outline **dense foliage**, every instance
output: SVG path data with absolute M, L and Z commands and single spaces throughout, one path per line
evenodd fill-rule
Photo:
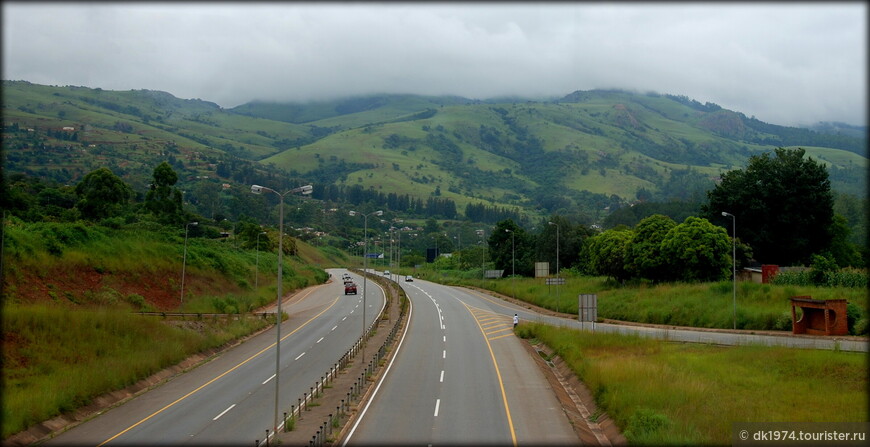
M 810 256 L 830 249 L 832 240 L 831 228 L 833 221 L 833 198 L 825 166 L 811 158 L 804 159 L 805 150 L 777 148 L 772 158 L 769 153 L 751 157 L 746 169 L 729 171 L 723 175 L 721 183 L 708 193 L 709 202 L 702 206 L 701 215 L 712 221 L 726 223 L 721 214 L 727 212 L 736 216 L 740 238 L 751 246 L 756 259 L 763 263 L 785 265 L 805 264 L 809 262 Z

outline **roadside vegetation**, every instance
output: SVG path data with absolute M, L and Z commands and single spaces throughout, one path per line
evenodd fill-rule
M 202 322 L 197 330 L 171 326 L 159 318 L 145 317 L 117 308 L 87 309 L 74 309 L 48 304 L 24 305 L 6 306 L 3 310 L 4 341 L 3 352 L 4 378 L 2 435 L 4 439 L 33 425 L 92 403 L 94 398 L 108 392 L 125 388 L 165 368 L 176 364 L 193 354 L 217 347 L 269 325 L 273 320 L 249 316 L 227 322 Z
M 645 445 L 722 445 L 731 443 L 731 426 L 733 422 L 791 421 L 796 422 L 843 422 L 866 421 L 868 417 L 868 374 L 866 354 L 756 346 L 723 347 L 710 345 L 667 342 L 628 335 L 593 333 L 535 323 L 524 323 L 517 327 L 518 336 L 546 344 L 562 358 L 593 394 L 597 405 L 610 416 L 620 428 L 630 444 Z M 821 393 L 825 398 L 807 399 Z
M 274 323 L 274 318 L 267 319 L 249 314 L 276 301 L 277 232 L 245 219 L 226 231 L 215 221 L 183 212 L 171 169 L 166 163 L 155 169 L 155 186 L 142 202 L 132 202 L 129 187 L 103 167 L 74 188 L 39 188 L 32 197 L 18 191 L 11 215 L 4 213 L 2 240 L 3 301 L 2 306 L 3 343 L 2 350 L 3 374 L 2 439 L 42 422 L 88 405 L 99 395 L 125 388 L 192 355 L 224 345 Z M 321 268 L 342 262 L 343 255 L 335 250 L 319 250 L 285 235 L 282 286 L 286 293 L 326 281 L 329 275 Z M 152 311 L 233 314 L 220 319 L 190 317 L 181 322 L 137 314 Z M 44 198 L 28 204 L 34 195 Z
M 598 299 L 598 315 L 600 319 L 610 319 L 631 322 L 707 328 L 732 329 L 734 292 L 732 281 L 692 283 L 668 283 L 658 284 L 638 283 L 623 285 L 603 277 L 586 276 L 563 270 L 562 276 L 567 282 L 561 286 L 546 285 L 544 279 L 513 277 L 483 280 L 480 269 L 466 272 L 452 271 L 438 271 L 422 269 L 400 269 L 401 274 L 411 274 L 420 278 L 442 283 L 480 288 L 518 299 L 543 308 L 577 316 L 580 294 L 596 294 Z M 868 327 L 866 287 L 830 287 L 810 285 L 770 284 L 759 284 L 747 281 L 738 281 L 736 291 L 737 329 L 792 331 L 790 296 L 811 296 L 815 299 L 848 299 L 848 326 L 853 335 L 867 335 Z

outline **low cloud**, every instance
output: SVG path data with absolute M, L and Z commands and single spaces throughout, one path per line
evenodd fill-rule
M 615 88 L 684 95 L 702 102 L 713 102 L 772 123 L 791 125 L 833 120 L 862 125 L 866 119 L 866 5 L 862 3 L 733 4 L 491 3 L 476 4 L 306 3 L 129 3 L 3 3 L 3 78 L 53 85 L 79 85 L 109 89 L 151 89 L 167 91 L 182 98 L 202 98 L 229 108 L 253 100 L 305 101 L 373 93 L 451 94 L 480 99 L 499 96 L 558 97 L 580 89 Z

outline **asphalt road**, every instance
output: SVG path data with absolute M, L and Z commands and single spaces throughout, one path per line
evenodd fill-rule
M 272 328 L 194 369 L 48 441 L 45 445 L 124 445 L 195 444 L 202 445 L 225 444 L 253 444 L 254 440 L 264 439 L 267 430 L 272 428 L 274 419 L 276 363 L 275 359 L 276 329 Z M 316 287 L 289 301 L 285 300 L 281 309 L 291 317 L 282 324 L 279 413 L 287 410 L 325 374 L 362 334 L 362 296 L 345 296 L 340 276 L 345 270 L 329 270 L 335 280 L 327 285 Z M 385 304 L 383 291 L 373 282 L 368 282 L 366 319 L 370 325 Z M 361 277 L 352 274 L 361 283 Z
M 416 280 L 410 283 L 400 281 L 412 304 L 410 323 L 392 362 L 385 371 L 375 393 L 343 441 L 345 445 L 382 445 L 386 444 L 423 445 L 460 444 L 464 445 L 575 444 L 579 441 L 546 380 L 512 331 L 512 317 L 520 308 L 466 290 Z

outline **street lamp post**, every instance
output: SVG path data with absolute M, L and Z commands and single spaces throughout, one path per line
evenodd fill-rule
M 736 218 L 733 214 L 723 211 L 721 216 L 725 217 L 729 216 L 732 217 L 732 277 L 733 285 L 732 289 L 733 313 L 733 329 L 736 329 Z
M 461 270 L 461 232 L 459 231 L 458 230 L 456 238 L 458 242 L 458 246 L 457 251 L 458 256 L 457 263 Z
M 183 265 L 181 283 L 180 303 L 183 307 L 184 287 L 185 277 L 186 263 L 186 259 L 187 245 L 189 226 L 192 225 L 197 226 L 199 222 L 190 222 L 185 225 L 185 240 L 184 244 Z
M 486 243 L 484 242 L 485 238 L 485 229 L 476 230 L 476 232 L 481 238 L 480 242 L 482 249 L 482 283 L 481 287 L 484 288 L 486 275 L 485 270 Z
M 255 278 L 255 292 L 258 288 L 258 275 L 259 253 L 259 237 L 262 235 L 266 234 L 266 232 L 261 232 L 257 234 L 256 243 L 256 257 Z
M 364 240 L 363 251 L 364 263 L 363 276 L 364 280 L 363 291 L 363 310 L 362 317 L 363 315 L 362 330 L 362 359 L 365 360 L 365 353 L 366 339 L 365 335 L 366 323 L 366 297 L 367 275 L 367 249 L 368 245 L 367 234 L 367 219 L 369 215 L 383 216 L 383 210 L 379 210 L 368 214 L 358 213 L 355 211 L 350 211 L 349 215 L 353 216 L 360 215 L 364 216 Z
M 560 230 L 559 225 L 553 222 L 548 222 L 549 225 L 553 225 L 557 227 L 556 250 L 556 276 L 557 280 L 560 276 L 559 261 L 559 250 Z M 556 285 L 557 291 L 556 312 L 559 313 L 560 290 L 559 285 L 560 287 L 558 280 Z
M 515 274 L 515 251 L 514 236 L 515 232 L 510 229 L 506 229 L 505 231 L 511 234 L 512 248 L 512 283 L 514 294 L 513 298 L 516 299 Z
M 281 309 L 283 273 L 283 219 L 284 215 L 283 211 L 284 199 L 285 195 L 295 193 L 300 193 L 304 195 L 312 194 L 313 186 L 307 185 L 295 188 L 287 191 L 282 194 L 273 189 L 258 185 L 252 185 L 251 192 L 258 195 L 265 191 L 271 192 L 279 196 L 280 200 L 279 213 L 279 240 L 278 261 L 277 284 L 276 336 L 276 362 L 275 385 L 274 426 L 273 433 L 277 433 L 279 425 L 278 422 L 279 398 L 280 356 L 280 352 L 282 313 Z

